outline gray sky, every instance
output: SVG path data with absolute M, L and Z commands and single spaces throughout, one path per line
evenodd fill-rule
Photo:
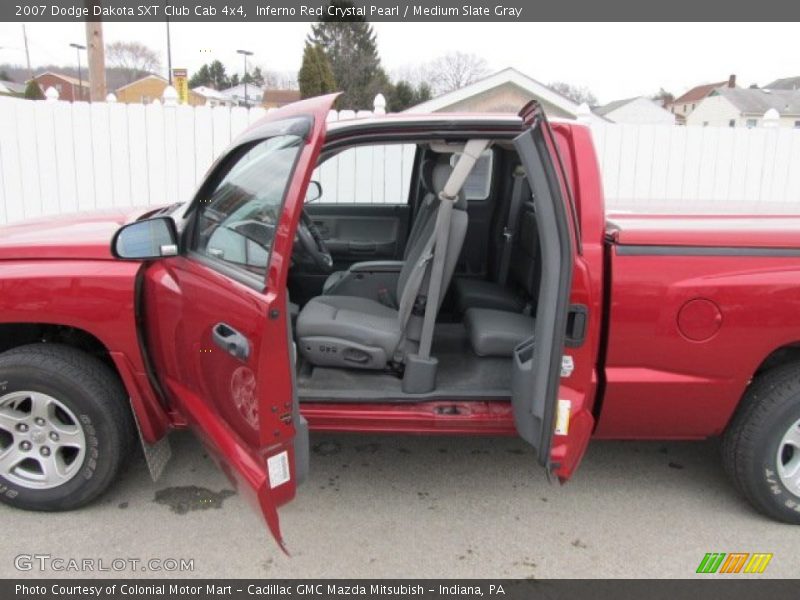
M 725 80 L 731 72 L 737 74 L 739 85 L 765 84 L 776 78 L 800 75 L 800 52 L 797 47 L 797 24 L 793 23 L 633 23 L 629 24 L 583 23 L 375 23 L 380 55 L 389 72 L 454 51 L 470 52 L 485 58 L 494 71 L 511 65 L 543 83 L 559 80 L 589 87 L 601 102 L 654 93 L 661 87 L 678 95 L 695 84 Z M 253 64 L 280 71 L 299 69 L 304 39 L 310 28 L 308 23 L 172 23 L 173 66 L 193 70 L 213 59 L 220 59 L 230 70 L 241 71 L 241 57 L 234 52 L 243 47 L 255 52 Z M 27 26 L 33 64 L 76 64 L 75 51 L 67 45 L 85 40 L 84 23 L 32 23 Z M 158 51 L 166 68 L 165 24 L 105 23 L 104 30 L 106 41 L 137 40 Z M 0 23 L 0 62 L 24 63 L 21 24 Z

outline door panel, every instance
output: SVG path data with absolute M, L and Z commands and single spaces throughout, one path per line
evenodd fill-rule
M 556 171 L 559 163 L 553 136 L 541 107 L 533 101 L 520 112 L 529 129 L 516 138 L 514 142 L 531 186 L 536 205 L 542 271 L 533 338 L 515 348 L 512 371 L 512 405 L 518 433 L 536 449 L 538 462 L 562 481 L 570 477 L 583 455 L 594 425 L 591 409 L 596 386 L 597 345 L 585 343 L 587 323 L 597 324 L 598 315 L 586 308 L 596 306 L 592 297 L 586 263 L 580 251 L 572 212 L 574 208 L 566 180 Z
M 325 120 L 335 95 L 299 103 L 272 113 L 253 130 L 249 130 L 217 165 L 187 213 L 181 255 L 145 265 L 141 272 L 141 301 L 146 346 L 169 402 L 186 417 L 235 486 L 262 513 L 274 538 L 283 547 L 277 507 L 291 500 L 296 492 L 298 459 L 304 466 L 308 443 L 307 426 L 298 411 L 293 388 L 293 358 L 290 353 L 286 291 L 286 279 L 294 234 L 311 173 L 324 138 Z M 245 243 L 260 246 L 261 252 L 242 251 Z M 299 127 L 297 116 L 308 117 L 305 128 Z M 227 232 L 224 245 L 216 232 Z
M 320 231 L 334 260 L 333 271 L 345 270 L 352 264 L 363 261 L 382 260 L 398 260 L 402 259 L 409 228 L 409 206 L 405 204 L 339 204 L 309 203 L 304 207 Z M 291 289 L 293 301 L 302 303 L 308 299 L 321 294 L 323 285 L 329 273 L 314 270 L 311 266 L 303 265 L 302 269 L 293 269 L 291 276 Z

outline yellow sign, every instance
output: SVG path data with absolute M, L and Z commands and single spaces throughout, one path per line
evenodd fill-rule
M 173 85 L 177 91 L 179 104 L 187 104 L 189 99 L 188 78 L 188 74 L 187 69 L 180 69 L 176 68 L 172 70 Z

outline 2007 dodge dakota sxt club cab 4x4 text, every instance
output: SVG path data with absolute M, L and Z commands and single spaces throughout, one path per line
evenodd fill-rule
M 326 123 L 335 95 L 301 101 L 270 113 L 240 136 L 214 165 L 190 204 L 55 218 L 0 228 L 0 498 L 25 509 L 56 510 L 81 507 L 106 489 L 140 437 L 147 456 L 172 428 L 190 426 L 197 431 L 241 492 L 253 497 L 274 537 L 282 544 L 277 508 L 292 499 L 309 466 L 308 431 L 482 434 L 518 434 L 534 447 L 539 465 L 563 482 L 573 475 L 591 439 L 697 439 L 723 435 L 723 463 L 742 494 L 762 513 L 785 522 L 800 524 L 800 218 L 606 216 L 591 132 L 575 123 L 550 123 L 534 101 L 518 115 L 400 115 Z M 365 153 L 406 159 L 405 178 L 387 176 L 363 199 L 343 184 L 326 191 L 312 176 L 329 160 Z M 353 161 L 369 177 L 372 160 Z

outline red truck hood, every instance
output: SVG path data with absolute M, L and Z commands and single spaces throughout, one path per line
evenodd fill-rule
M 785 248 L 800 248 L 800 215 L 692 215 L 686 216 L 658 215 L 609 214 L 606 233 L 619 245 L 702 246 Z
M 110 244 L 112 237 L 122 224 L 130 222 L 155 209 L 151 207 L 139 207 L 43 218 L 0 227 L 0 260 L 19 259 L 84 259 L 107 260 L 112 259 Z

